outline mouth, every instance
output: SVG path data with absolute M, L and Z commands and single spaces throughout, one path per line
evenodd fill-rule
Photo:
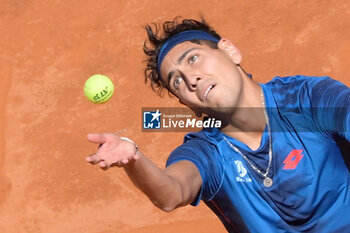
M 204 100 L 206 100 L 209 93 L 215 86 L 215 84 L 213 84 L 209 86 L 204 93 L 203 98 L 204 96 Z

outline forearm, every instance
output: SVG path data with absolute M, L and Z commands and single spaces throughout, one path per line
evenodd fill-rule
M 180 205 L 182 201 L 182 196 L 181 187 L 179 183 L 173 178 L 169 176 L 159 168 L 156 165 L 140 152 L 137 152 L 140 157 L 136 160 L 131 162 L 124 167 L 127 174 L 132 181 L 156 206 L 165 211 L 170 211 Z
M 153 203 L 164 211 L 170 211 L 181 205 L 188 204 L 193 197 L 197 192 L 201 184 L 199 172 L 192 165 L 177 163 L 183 166 L 170 166 L 166 169 L 163 171 L 156 166 L 153 162 L 146 158 L 137 148 L 136 144 L 129 139 L 117 136 L 116 134 L 110 133 L 105 133 L 103 134 L 89 134 L 87 139 L 91 142 L 100 144 L 100 145 L 96 153 L 91 155 L 86 158 L 86 161 L 92 164 L 98 164 L 101 169 L 107 169 L 113 166 L 123 167 L 132 181 L 142 192 L 146 194 Z M 188 184 L 189 181 L 196 181 L 197 185 Z

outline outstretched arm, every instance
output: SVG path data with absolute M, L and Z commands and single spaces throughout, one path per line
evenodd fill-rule
M 170 211 L 178 207 L 190 204 L 195 198 L 202 184 L 201 176 L 197 168 L 192 162 L 184 160 L 175 163 L 169 166 L 164 170 L 159 169 L 155 164 L 139 151 L 138 151 L 133 143 L 123 140 L 115 134 L 89 134 L 87 139 L 91 142 L 101 144 L 96 153 L 86 158 L 87 161 L 92 164 L 97 164 L 103 169 L 107 169 L 113 166 L 123 167 L 132 181 L 156 206 L 165 211 Z

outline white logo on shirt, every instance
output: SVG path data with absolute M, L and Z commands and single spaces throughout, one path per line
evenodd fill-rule
M 239 176 L 236 177 L 236 181 L 239 182 L 252 182 L 251 178 L 247 175 L 247 170 L 243 164 L 240 160 L 236 160 L 233 162 L 235 162 L 237 173 L 238 171 Z

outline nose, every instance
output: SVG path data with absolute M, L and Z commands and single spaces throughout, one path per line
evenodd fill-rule
M 197 87 L 198 83 L 202 78 L 198 73 L 190 72 L 192 73 L 187 73 L 182 75 L 185 77 L 185 81 L 188 87 L 191 91 L 195 91 Z

